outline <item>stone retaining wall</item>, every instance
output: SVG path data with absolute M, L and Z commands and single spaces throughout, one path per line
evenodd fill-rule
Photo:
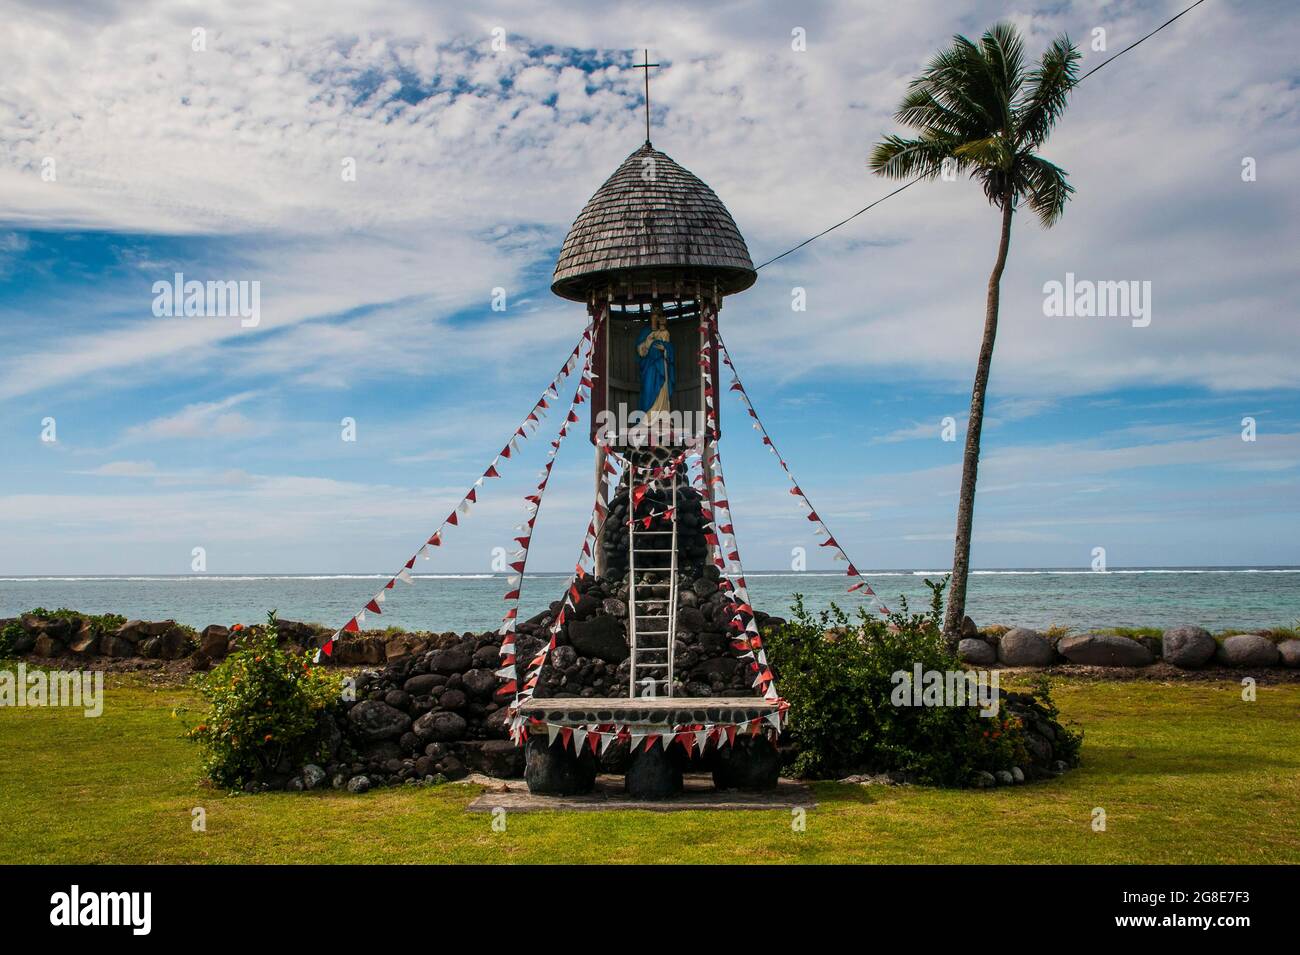
M 1218 639 L 1199 626 L 1185 625 L 1165 630 L 1161 637 L 1134 638 L 1101 632 L 1048 636 L 1029 628 L 1015 628 L 1000 634 L 978 634 L 971 625 L 958 645 L 958 654 L 963 661 L 973 666 L 1041 667 L 1071 664 L 1094 667 L 1145 667 L 1161 661 L 1182 669 L 1192 670 L 1212 666 L 1252 669 L 1277 667 L 1300 668 L 1300 639 L 1275 640 L 1261 634 L 1240 634 Z

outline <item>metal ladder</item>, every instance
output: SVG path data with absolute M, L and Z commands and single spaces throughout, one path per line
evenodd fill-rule
M 673 697 L 678 585 L 677 558 L 677 476 L 672 474 L 668 479 L 671 483 L 670 507 L 671 511 L 670 530 L 637 530 L 639 525 L 633 500 L 637 466 L 630 462 L 628 491 L 629 505 L 628 565 L 629 569 L 629 698 Z M 662 559 L 650 562 L 661 566 L 646 568 L 651 573 L 668 574 L 665 583 L 639 584 L 636 557 L 638 552 L 645 556 L 669 554 L 668 568 L 662 568 Z M 655 546 L 666 536 L 670 539 L 669 547 Z M 650 546 L 638 545 L 638 538 L 644 538 Z

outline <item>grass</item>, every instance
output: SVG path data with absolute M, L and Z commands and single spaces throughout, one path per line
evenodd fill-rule
M 1126 637 L 1133 640 L 1142 639 L 1159 639 L 1163 637 L 1164 630 L 1160 628 L 1148 627 L 1113 627 L 1094 631 L 1093 632 L 1101 634 Z
M 985 792 L 816 784 L 818 807 L 808 812 L 806 832 L 795 832 L 785 811 L 540 813 L 511 815 L 505 832 L 492 832 L 490 815 L 464 811 L 479 789 L 468 785 L 383 790 L 360 796 L 334 792 L 231 797 L 203 785 L 194 748 L 181 740 L 170 710 L 196 699 L 187 687 L 148 685 L 135 676 L 109 676 L 104 716 L 93 720 L 67 709 L 0 709 L 0 863 L 363 862 L 711 862 L 1300 863 L 1300 833 L 1294 810 L 1300 803 L 1300 685 L 1259 686 L 1257 702 L 1242 702 L 1238 684 L 1058 682 L 1054 694 L 1065 715 L 1086 728 L 1083 767 L 1055 781 Z M 191 831 L 193 807 L 205 808 L 207 832 Z M 1096 807 L 1106 810 L 1106 832 L 1094 832 L 1090 824 Z
M 1300 627 L 1290 627 L 1281 626 L 1271 628 L 1251 630 L 1231 629 L 1225 629 L 1214 635 L 1220 643 L 1229 636 L 1244 634 L 1257 634 L 1278 643 L 1294 639 L 1300 639 Z

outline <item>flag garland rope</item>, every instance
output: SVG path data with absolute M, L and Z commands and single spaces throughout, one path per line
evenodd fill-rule
M 774 676 L 768 662 L 748 592 L 728 500 L 717 437 L 716 390 L 712 375 L 708 341 L 718 336 L 716 310 L 706 310 L 704 320 L 710 335 L 704 336 L 700 354 L 706 412 L 706 449 L 710 454 L 711 476 L 706 476 L 708 508 L 706 519 L 713 528 L 713 534 L 706 533 L 706 541 L 713 546 L 715 565 L 721 573 L 720 589 L 725 591 L 730 601 L 728 608 L 734 614 L 728 627 L 737 631 L 732 643 L 732 648 L 740 652 L 741 658 L 750 660 L 749 669 L 756 675 L 753 684 L 767 700 L 782 702 L 776 690 Z M 733 562 L 736 569 L 735 580 L 728 573 L 728 568 Z M 719 521 L 719 511 L 726 511 L 726 523 Z M 724 549 L 723 537 L 730 539 L 729 550 Z M 785 713 L 784 704 L 779 712 Z
M 661 732 L 647 728 L 647 724 L 618 723 L 582 724 L 564 724 L 531 717 L 528 722 L 531 727 L 546 730 L 549 746 L 558 738 L 566 750 L 572 747 L 576 756 L 580 754 L 584 745 L 589 747 L 593 755 L 601 755 L 616 741 L 628 742 L 633 751 L 642 746 L 648 752 L 656 741 L 662 741 L 665 748 L 675 742 L 683 746 L 689 756 L 696 746 L 702 755 L 711 741 L 719 748 L 724 745 L 733 745 L 737 736 L 764 736 L 775 744 L 785 717 L 785 707 L 758 717 L 733 723 L 709 723 L 675 724 Z M 517 742 L 522 742 L 522 733 Z
M 517 452 L 520 439 L 526 440 L 537 428 L 548 407 L 547 398 L 558 400 L 560 383 L 572 373 L 583 345 L 590 340 L 595 323 L 593 318 L 561 368 L 481 476 L 471 486 L 459 503 L 437 529 L 405 563 L 401 569 L 345 624 L 331 635 L 317 650 L 313 661 L 320 664 L 322 656 L 331 657 L 335 643 L 346 633 L 357 633 L 367 614 L 382 615 L 381 605 L 386 601 L 386 592 L 393 589 L 398 580 L 408 584 L 415 583 L 410 572 L 418 558 L 428 559 L 429 548 L 441 546 L 443 534 L 449 526 L 458 526 L 460 517 L 466 516 L 472 504 L 477 503 L 477 490 L 483 487 L 485 479 L 501 477 L 497 468 L 502 458 L 509 459 Z
M 524 681 L 520 682 L 514 622 L 507 615 L 508 629 L 503 625 L 503 641 L 499 650 L 502 666 L 496 674 L 506 681 L 496 692 L 500 697 L 513 692 L 514 696 L 508 710 L 509 733 L 518 745 L 523 743 L 522 717 L 518 712 L 520 705 L 532 697 L 542 669 L 556 645 L 556 637 L 569 609 L 576 605 L 578 598 L 577 581 L 591 572 L 585 566 L 588 560 L 594 561 L 594 542 L 598 523 L 602 524 L 605 516 L 602 493 L 598 490 L 593 512 L 575 568 L 566 584 L 565 595 L 551 625 L 547 643 L 529 662 Z M 593 346 L 588 349 L 579 386 L 575 394 L 575 405 L 585 382 L 589 388 L 594 350 L 594 331 L 598 318 L 593 320 L 584 336 L 584 342 L 590 336 L 593 340 Z M 573 405 L 560 432 L 566 434 L 568 425 L 578 420 Z
M 878 607 L 880 613 L 886 616 L 891 612 L 861 573 L 826 525 L 799 484 L 788 464 L 775 445 L 758 415 L 741 381 L 726 345 L 718 331 L 717 338 L 723 361 L 732 373 L 731 391 L 735 391 L 753 422 L 753 428 L 759 432 L 763 443 L 777 460 L 792 485 L 790 493 L 798 498 L 807 510 L 807 520 L 816 524 L 818 529 L 827 538 L 817 546 L 834 548 L 835 559 L 849 564 L 845 575 L 858 581 L 847 588 L 848 593 L 859 591 Z
M 588 345 L 587 356 L 569 407 L 556 437 L 552 440 L 547 462 L 539 476 L 540 480 L 534 493 L 524 497 L 525 507 L 529 515 L 525 523 L 516 527 L 525 533 L 514 539 L 521 549 L 511 556 L 515 559 L 509 566 L 514 573 L 507 577 L 507 591 L 503 598 L 509 604 L 498 632 L 503 638 L 500 654 L 502 667 L 495 672 L 497 676 L 507 682 L 497 690 L 498 696 L 517 691 L 518 674 L 514 634 L 517 626 L 518 609 L 533 531 L 560 448 L 568 434 L 570 425 L 578 423 L 577 406 L 589 399 L 592 382 L 592 363 L 595 336 L 605 315 L 603 310 L 588 328 L 579 346 Z M 588 538 L 594 532 L 596 517 L 594 513 L 587 531 Z M 582 554 L 589 556 L 593 553 L 585 541 Z M 596 509 L 598 513 L 600 503 L 598 495 Z
M 530 662 L 525 683 L 518 684 L 514 640 L 502 645 L 502 658 L 513 660 L 513 667 L 498 672 L 505 677 L 516 676 L 500 692 L 516 691 L 508 722 L 511 738 L 521 746 L 531 730 L 546 731 L 549 746 L 559 739 L 564 749 L 572 748 L 576 756 L 587 745 L 595 756 L 602 753 L 617 740 L 628 742 L 633 749 L 643 745 L 648 752 L 658 740 L 666 747 L 678 742 L 689 755 L 697 747 L 702 754 L 710 742 L 718 746 L 733 745 L 737 736 L 764 736 L 775 742 L 786 719 L 788 705 L 778 697 L 749 600 L 730 522 L 724 525 L 733 542 L 732 554 L 739 570 L 739 590 L 727 576 L 717 534 L 705 534 L 714 541 L 714 561 L 722 575 L 718 588 L 726 591 L 733 616 L 728 628 L 739 631 L 731 646 L 749 659 L 756 675 L 754 686 L 760 689 L 765 700 L 778 703 L 778 709 L 759 717 L 733 722 L 677 724 L 658 732 L 642 723 L 568 724 L 520 714 L 519 707 L 533 696 L 541 672 L 557 644 L 556 636 L 579 598 L 576 582 L 590 572 L 586 567 L 599 522 L 602 527 L 605 517 L 600 492 L 577 565 L 567 584 L 565 596 L 550 628 L 548 641 Z M 684 465 L 689 476 L 691 459 L 699 459 L 701 472 L 698 484 L 703 485 L 703 455 L 687 447 L 667 465 L 655 466 L 645 484 L 629 485 L 629 515 L 635 520 L 635 507 L 653 482 L 674 478 Z M 715 398 L 711 372 L 704 363 L 703 379 L 708 421 L 706 435 L 716 434 Z M 608 461 L 612 457 L 630 468 L 631 461 L 609 448 L 603 474 L 618 473 Z M 711 494 L 708 508 L 701 502 L 701 514 L 712 527 L 716 503 Z M 725 497 L 717 499 L 716 506 L 726 509 Z M 719 470 L 715 483 L 725 488 Z M 715 438 L 711 443 L 716 462 L 717 446 Z M 701 349 L 702 364 L 707 355 L 707 346 Z
M 515 633 L 513 629 L 505 635 L 500 651 L 504 667 L 496 673 L 508 682 L 497 689 L 497 695 L 515 694 L 509 706 L 507 722 L 511 738 L 520 746 L 525 742 L 524 718 L 519 712 L 520 705 L 532 698 L 541 672 L 557 644 L 556 637 L 566 618 L 567 612 L 575 607 L 578 599 L 577 581 L 592 572 L 585 566 L 592 553 L 596 533 L 595 529 L 606 516 L 602 493 L 598 491 L 592 515 L 574 571 L 569 575 L 560 608 L 550 626 L 547 641 L 539 652 L 529 661 L 524 680 L 520 683 Z

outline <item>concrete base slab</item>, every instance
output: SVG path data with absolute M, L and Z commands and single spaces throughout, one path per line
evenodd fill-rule
M 681 794 L 664 799 L 640 800 L 624 792 L 624 777 L 603 775 L 597 777 L 594 790 L 590 793 L 576 796 L 543 796 L 530 794 L 524 780 L 491 780 L 492 788 L 472 801 L 467 811 L 489 813 L 501 807 L 508 813 L 562 810 L 567 811 L 644 810 L 663 812 L 700 810 L 788 810 L 795 808 L 813 809 L 816 805 L 810 786 L 793 780 L 780 779 L 776 788 L 761 792 L 717 791 L 709 775 L 689 774 L 684 777 L 684 788 Z

